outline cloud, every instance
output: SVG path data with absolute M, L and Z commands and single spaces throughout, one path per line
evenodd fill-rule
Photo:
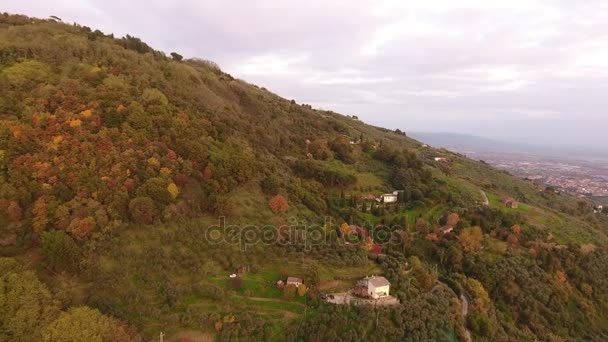
M 3 7 L 8 11 L 43 17 L 54 15 L 121 35 L 132 34 L 167 52 L 177 51 L 188 57 L 200 57 L 216 61 L 227 72 L 270 89 L 280 95 L 317 106 L 356 115 L 372 123 L 409 130 L 449 130 L 486 135 L 518 136 L 541 141 L 605 142 L 608 71 L 608 3 L 601 0 L 576 1 L 558 0 L 464 0 L 460 1 L 442 0 L 354 0 L 289 2 L 280 0 L 227 1 L 180 0 L 176 1 L 62 0 L 54 3 L 11 1 Z

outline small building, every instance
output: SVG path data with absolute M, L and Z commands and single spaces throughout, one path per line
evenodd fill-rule
M 392 194 L 385 194 L 381 195 L 377 200 L 379 200 L 377 201 L 384 204 L 395 203 L 398 201 L 398 197 L 396 194 Z
M 444 235 L 451 233 L 454 229 L 453 227 L 449 226 L 446 226 L 439 228 L 439 231 Z
M 298 287 L 303 283 L 302 279 L 294 277 L 288 277 L 287 280 L 286 285 L 294 285 L 297 287 Z
M 360 195 L 359 198 L 360 201 L 372 201 L 376 199 L 376 196 L 373 194 L 363 194 L 365 195 Z
M 518 208 L 519 204 L 514 198 L 507 198 L 504 200 L 504 204 L 506 208 L 509 208 L 514 209 Z
M 367 292 L 368 290 L 368 296 L 375 299 L 383 298 L 389 296 L 390 286 L 390 282 L 385 278 L 381 276 L 373 276 L 365 278 L 366 282 Z
M 447 158 L 443 157 L 436 157 L 433 159 L 437 162 L 447 162 L 448 160 Z

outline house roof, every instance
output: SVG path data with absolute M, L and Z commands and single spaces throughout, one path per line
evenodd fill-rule
M 444 233 L 449 232 L 451 232 L 454 228 L 450 226 L 444 226 L 438 229 L 440 230 L 440 231 Z
M 368 279 L 368 282 L 372 284 L 375 287 L 386 286 L 390 285 L 390 283 L 386 278 L 379 276 L 375 277 L 372 277 Z
M 295 277 L 288 277 L 287 279 L 287 283 L 302 283 L 302 279 Z

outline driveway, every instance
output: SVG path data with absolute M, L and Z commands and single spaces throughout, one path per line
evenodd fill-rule
M 339 305 L 362 305 L 385 306 L 397 305 L 400 303 L 398 299 L 392 296 L 389 296 L 375 300 L 373 299 L 366 299 L 354 296 L 348 292 L 343 293 L 337 293 L 331 294 L 334 298 L 328 298 L 326 302 Z

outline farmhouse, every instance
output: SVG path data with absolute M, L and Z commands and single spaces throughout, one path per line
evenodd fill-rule
M 367 288 L 367 292 L 369 297 L 376 299 L 385 297 L 389 296 L 390 285 L 389 281 L 385 278 L 381 276 L 373 276 L 365 278 Z
M 298 287 L 303 283 L 302 279 L 294 277 L 288 277 L 287 280 L 286 285 L 294 285 L 297 287 Z
M 386 204 L 391 203 L 396 203 L 398 199 L 398 196 L 395 194 L 382 194 L 377 200 L 378 202 Z
M 374 299 L 384 298 L 389 296 L 390 284 L 387 279 L 381 276 L 372 276 L 370 277 L 366 277 L 359 281 L 352 291 L 353 295 L 361 297 L 368 297 Z

